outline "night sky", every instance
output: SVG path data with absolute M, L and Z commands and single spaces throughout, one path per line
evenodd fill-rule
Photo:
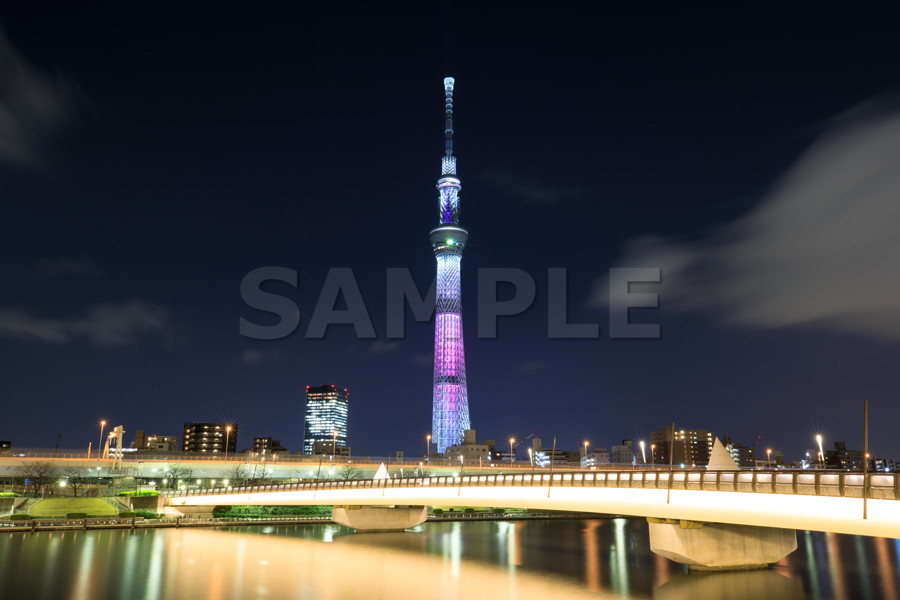
M 443 76 L 456 77 L 456 149 L 462 186 L 462 224 L 471 234 L 462 265 L 470 412 L 479 440 L 537 435 L 565 449 L 643 439 L 666 424 L 705 429 L 798 458 L 818 434 L 862 447 L 862 401 L 870 400 L 872 452 L 900 459 L 900 368 L 900 103 L 898 97 L 900 42 L 892 15 L 795 17 L 734 11 L 598 17 L 536 13 L 330 14 L 285 6 L 167 12 L 20 3 L 0 10 L 0 241 L 1 438 L 25 448 L 97 444 L 100 419 L 125 426 L 129 443 L 136 429 L 180 438 L 184 421 L 236 421 L 242 449 L 256 436 L 272 435 L 293 451 L 301 449 L 305 386 L 332 383 L 350 389 L 350 444 L 355 455 L 421 454 L 431 425 L 432 325 L 408 320 L 405 340 L 386 338 L 386 268 L 407 267 L 424 290 L 435 274 L 427 232 L 437 224 L 437 182 L 443 145 Z M 609 267 L 661 267 L 660 308 L 632 311 L 632 321 L 662 325 L 659 340 L 610 340 L 603 290 Z M 260 341 L 239 336 L 239 317 L 268 325 L 276 319 L 244 305 L 238 289 L 246 272 L 270 264 L 299 271 L 299 288 L 276 283 L 267 288 L 295 300 L 302 312 L 299 332 L 280 340 Z M 331 326 L 324 340 L 303 338 L 326 275 L 332 267 L 352 267 L 379 337 L 360 341 L 350 326 Z M 478 267 L 518 268 L 535 277 L 538 299 L 524 315 L 500 319 L 498 339 L 477 339 L 476 280 Z M 547 268 L 567 267 L 569 321 L 601 324 L 599 340 L 550 340 L 547 335 Z

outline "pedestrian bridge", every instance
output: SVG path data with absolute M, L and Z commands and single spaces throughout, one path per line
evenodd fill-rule
M 626 470 L 426 477 L 371 480 L 329 481 L 166 492 L 166 503 L 174 509 L 237 505 L 432 506 L 500 507 L 610 514 L 651 518 L 661 522 L 688 523 L 710 523 L 900 538 L 900 477 L 894 473 L 852 473 L 848 472 L 768 470 L 762 471 L 694 471 Z

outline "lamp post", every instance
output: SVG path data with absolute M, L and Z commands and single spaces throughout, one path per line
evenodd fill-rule
M 106 420 L 101 420 L 100 425 L 100 435 L 98 449 L 98 460 L 103 458 L 102 456 L 103 432 L 106 424 Z
M 227 461 L 227 457 L 229 444 L 230 434 L 232 427 L 231 425 L 227 425 L 225 428 L 226 432 L 226 442 L 224 450 L 224 457 L 225 461 Z
M 771 461 L 772 449 L 768 447 L 766 451 L 767 455 L 767 464 L 768 468 L 771 468 Z
M 432 436 L 430 433 L 426 435 L 426 461 L 430 461 L 430 447 Z
M 514 462 L 513 445 L 515 442 L 515 438 L 511 437 L 509 438 L 510 454 L 510 462 Z
M 817 442 L 819 450 L 819 460 L 820 468 L 824 469 L 825 465 L 824 453 L 823 451 L 822 442 L 823 438 L 821 434 L 816 434 L 815 438 Z
M 655 466 L 655 444 L 651 444 L 651 466 Z
M 460 481 L 462 481 L 463 474 L 464 470 L 464 457 L 461 453 L 459 456 L 460 464 Z
M 529 457 L 529 461 L 531 465 L 531 470 L 532 476 L 534 473 L 534 461 L 533 450 L 530 446 L 527 450 Z
M 645 440 L 640 440 L 639 443 L 642 455 L 642 459 L 643 465 L 646 465 Z

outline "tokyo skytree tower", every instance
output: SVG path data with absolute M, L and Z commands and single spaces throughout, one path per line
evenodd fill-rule
M 445 99 L 445 151 L 442 161 L 441 177 L 437 184 L 439 195 L 439 225 L 430 232 L 430 239 L 437 262 L 432 436 L 437 452 L 443 453 L 447 447 L 460 444 L 463 440 L 463 432 L 470 428 L 463 337 L 460 271 L 461 257 L 468 239 L 468 232 L 459 225 L 459 194 L 461 183 L 457 176 L 456 158 L 453 154 L 453 101 L 454 79 L 449 77 L 444 79 Z

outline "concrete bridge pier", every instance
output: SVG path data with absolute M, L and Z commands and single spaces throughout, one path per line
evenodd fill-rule
M 651 551 L 673 561 L 688 565 L 691 570 L 743 570 L 765 568 L 797 549 L 796 531 L 788 529 L 691 521 L 648 518 Z
M 427 518 L 427 508 L 423 506 L 333 506 L 331 519 L 336 523 L 350 527 L 359 532 L 401 531 L 425 522 Z

